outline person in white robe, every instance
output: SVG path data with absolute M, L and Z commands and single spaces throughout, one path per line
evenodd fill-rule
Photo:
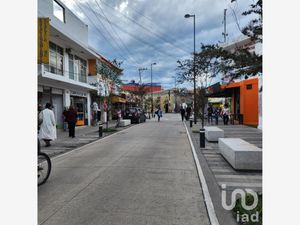
M 51 141 L 55 140 L 57 138 L 56 133 L 56 123 L 54 114 L 52 110 L 52 105 L 49 103 L 47 103 L 44 110 L 41 111 L 39 115 L 39 119 L 41 122 L 39 133 L 39 138 L 45 141 L 46 147 L 50 146 L 51 145 L 50 142 Z

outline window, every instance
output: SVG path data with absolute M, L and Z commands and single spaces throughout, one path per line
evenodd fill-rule
M 69 78 L 73 80 L 75 79 L 74 68 L 74 59 L 73 61 L 74 57 L 72 54 L 69 54 Z
M 49 72 L 57 74 L 63 75 L 63 48 L 51 42 L 50 43 L 50 62 L 49 64 L 50 68 Z
M 61 22 L 65 23 L 65 10 L 57 1 L 53 0 L 53 12 L 54 16 L 60 20 Z
M 246 89 L 249 90 L 253 89 L 252 88 L 252 84 L 248 84 L 247 86 L 246 84 Z
M 82 82 L 86 83 L 87 81 L 87 64 L 86 60 L 82 59 L 75 55 L 75 60 L 79 61 L 78 62 L 78 79 L 81 83 Z

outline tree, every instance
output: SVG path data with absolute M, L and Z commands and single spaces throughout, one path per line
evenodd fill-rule
M 249 24 L 241 30 L 242 33 L 247 36 L 251 38 L 252 41 L 257 41 L 262 42 L 262 13 L 263 15 L 262 6 L 262 0 L 257 0 L 256 3 L 250 5 L 250 9 L 242 13 L 243 16 L 254 14 L 258 16 L 259 17 L 252 20 L 251 20 Z M 231 0 L 231 2 L 235 2 L 238 0 Z
M 205 91 L 208 86 L 213 78 L 220 72 L 222 68 L 220 62 L 219 49 L 212 45 L 205 45 L 201 44 L 201 51 L 195 53 L 195 74 L 198 85 L 196 92 L 196 99 L 194 112 L 194 116 L 201 116 L 202 124 L 202 129 L 204 126 L 204 119 L 205 99 L 206 99 L 205 95 Z M 193 59 L 188 59 L 181 61 L 177 61 L 178 65 L 177 70 L 177 79 L 179 83 L 188 82 L 193 82 L 194 77 L 193 68 L 194 64 Z M 199 109 L 201 109 L 201 114 L 199 114 Z
M 145 96 L 147 92 L 147 90 L 145 86 L 146 85 L 137 85 L 139 86 L 135 89 L 137 90 L 129 91 L 131 94 L 139 97 L 139 101 L 138 104 L 141 108 L 143 105 L 143 101 Z

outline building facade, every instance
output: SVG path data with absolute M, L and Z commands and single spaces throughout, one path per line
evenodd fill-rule
M 100 97 L 107 97 L 112 91 L 114 84 L 106 78 L 100 73 L 99 75 L 97 68 L 97 61 L 100 65 L 104 64 L 110 69 L 120 71 L 119 69 L 102 56 L 90 48 L 88 42 L 88 26 L 84 23 L 61 2 L 58 0 L 39 0 L 38 3 L 38 103 L 44 106 L 48 102 L 52 103 L 57 123 L 57 128 L 62 128 L 64 120 L 63 115 L 63 111 L 71 105 L 75 107 L 78 113 L 77 126 L 86 125 L 91 125 L 93 115 L 91 106 L 94 101 L 100 101 Z

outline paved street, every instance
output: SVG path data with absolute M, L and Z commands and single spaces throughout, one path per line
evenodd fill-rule
M 164 116 L 159 124 L 156 120 L 140 124 L 112 135 L 81 148 L 69 152 L 53 159 L 53 170 L 47 183 L 38 189 L 38 223 L 48 225 L 89 225 L 93 224 L 102 225 L 118 224 L 189 225 L 210 225 L 190 146 L 185 129 L 178 115 L 170 114 Z

